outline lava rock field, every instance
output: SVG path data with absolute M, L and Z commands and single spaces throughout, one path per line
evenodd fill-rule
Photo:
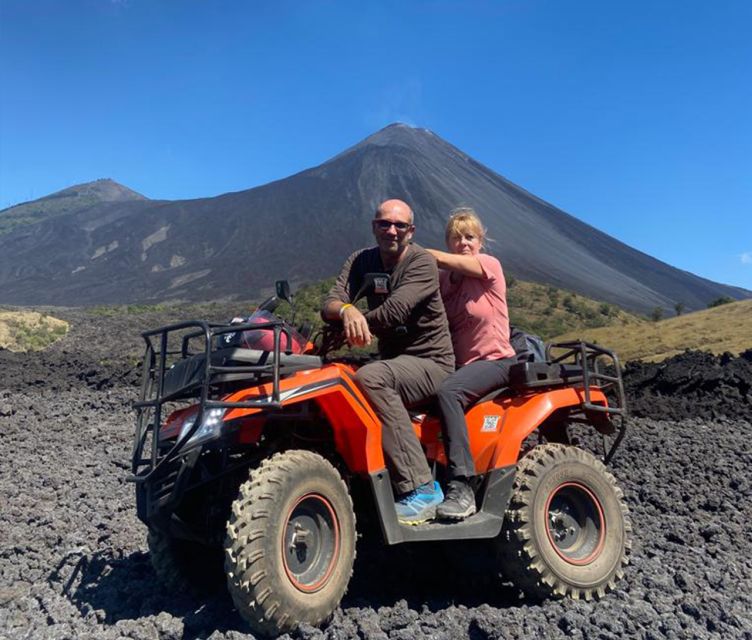
M 524 600 L 512 586 L 496 578 L 485 544 L 449 547 L 433 545 L 361 546 L 350 589 L 330 622 L 321 629 L 301 627 L 283 639 L 520 639 L 524 638 L 629 639 L 752 638 L 752 349 L 738 357 L 686 353 L 655 365 L 632 363 L 625 368 L 625 385 L 633 414 L 627 435 L 610 467 L 624 492 L 634 528 L 631 561 L 616 590 L 598 602 Z M 136 516 L 133 485 L 126 483 L 130 462 L 141 345 L 139 331 L 175 320 L 167 311 L 113 317 L 72 309 L 54 312 L 71 323 L 70 334 L 44 352 L 23 355 L 0 350 L 0 534 L 0 639 L 238 639 L 253 638 L 222 587 L 201 595 L 176 595 L 165 590 L 156 579 L 147 553 L 145 528 Z M 238 309 L 216 305 L 214 320 L 232 317 Z

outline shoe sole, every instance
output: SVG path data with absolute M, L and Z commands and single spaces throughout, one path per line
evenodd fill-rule
M 400 524 L 412 526 L 417 526 L 436 519 L 437 515 L 435 510 L 427 515 L 425 515 L 420 517 L 420 519 L 400 519 L 398 516 L 398 523 Z
M 477 509 L 475 505 L 472 505 L 464 511 L 466 512 L 449 514 L 441 513 L 440 510 L 437 510 L 437 517 L 443 520 L 449 520 L 458 521 L 463 520 L 477 512 Z

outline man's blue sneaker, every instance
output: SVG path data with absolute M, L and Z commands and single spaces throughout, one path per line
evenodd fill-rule
M 401 496 L 395 503 L 398 521 L 403 524 L 416 525 L 435 519 L 437 506 L 443 502 L 444 494 L 438 482 L 432 480 Z

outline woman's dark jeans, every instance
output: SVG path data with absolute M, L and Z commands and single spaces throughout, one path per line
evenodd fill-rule
M 445 379 L 439 388 L 437 395 L 441 416 L 442 433 L 448 462 L 449 480 L 460 477 L 469 478 L 476 474 L 474 462 L 470 451 L 468 433 L 465 417 L 465 411 L 467 407 L 493 390 L 506 386 L 509 380 L 509 367 L 517 362 L 516 357 L 492 361 L 484 360 L 476 361 L 462 367 Z

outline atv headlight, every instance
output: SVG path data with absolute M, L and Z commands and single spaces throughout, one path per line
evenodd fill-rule
M 214 438 L 219 434 L 222 423 L 222 419 L 225 413 L 225 409 L 212 409 L 205 414 L 201 423 L 194 433 L 191 436 L 186 444 L 191 445 Z M 195 423 L 196 415 L 193 415 L 186 420 L 181 429 L 178 439 L 181 442 Z

